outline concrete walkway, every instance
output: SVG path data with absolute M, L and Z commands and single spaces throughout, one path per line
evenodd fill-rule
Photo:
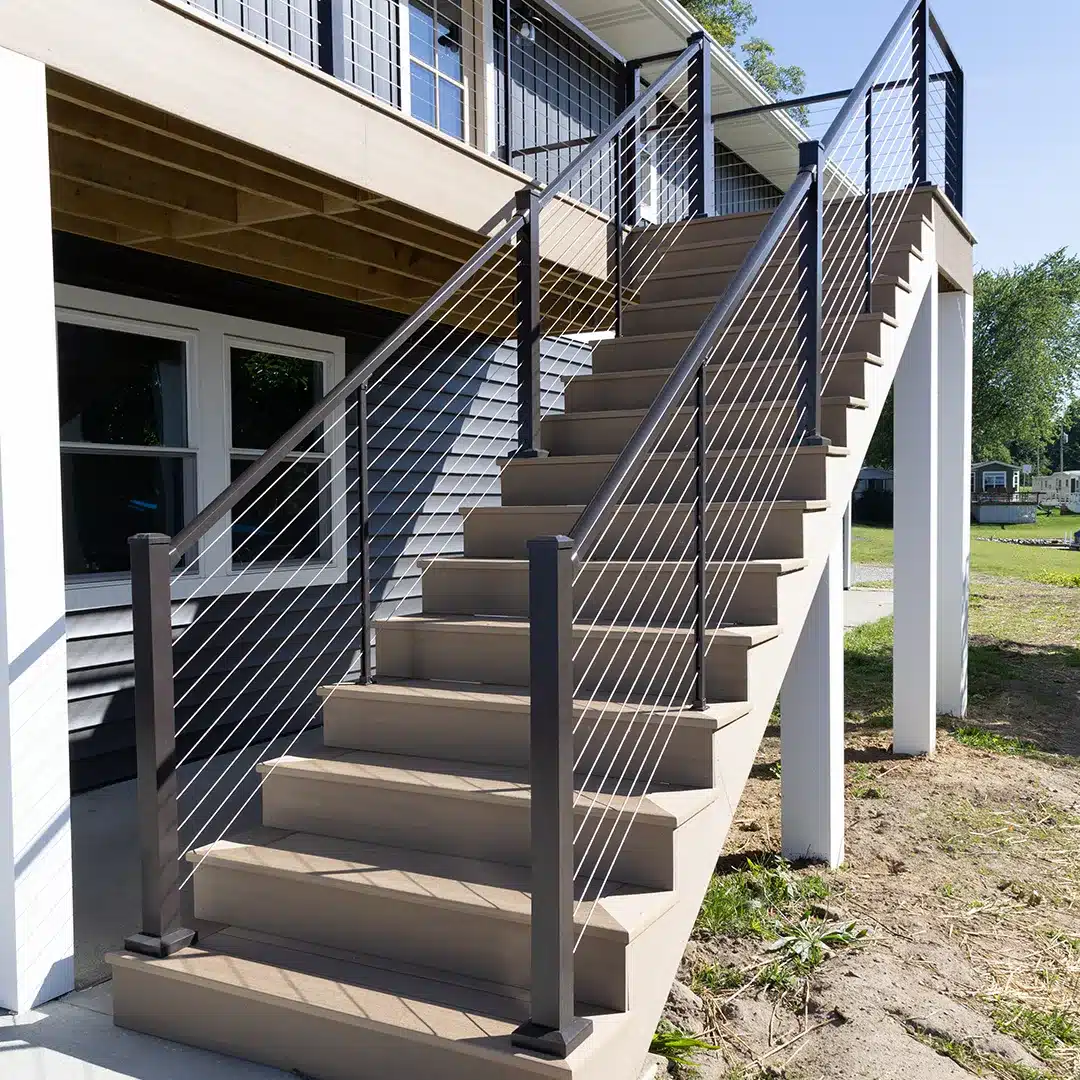
M 893 613 L 893 591 L 889 589 L 871 589 L 855 588 L 844 593 L 844 627 L 848 629 L 876 621 Z

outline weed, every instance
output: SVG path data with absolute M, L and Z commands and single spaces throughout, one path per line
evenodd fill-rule
M 957 891 L 953 882 L 946 882 L 940 887 L 939 891 L 943 897 L 951 899 L 957 897 Z
M 755 977 L 755 985 L 779 993 L 793 988 L 797 973 L 790 964 L 782 960 L 776 960 L 761 968 Z
M 730 965 L 721 965 L 703 964 L 693 970 L 691 977 L 691 989 L 700 996 L 705 992 L 719 993 L 723 991 L 737 989 L 746 982 L 746 975 L 740 968 Z
M 970 1044 L 927 1033 L 910 1021 L 906 1021 L 905 1026 L 911 1036 L 941 1055 L 949 1058 L 962 1068 L 979 1076 L 990 1074 L 1003 1080 L 1051 1080 L 1050 1074 L 1021 1063 L 1011 1061 L 996 1054 L 978 1050 Z
M 663 1057 L 672 1065 L 680 1069 L 692 1070 L 696 1068 L 695 1056 L 702 1052 L 719 1050 L 721 1048 L 669 1025 L 663 1025 L 653 1034 L 649 1052 Z
M 995 1023 L 999 1030 L 1018 1039 L 1043 1060 L 1052 1061 L 1063 1047 L 1080 1047 L 1080 1020 L 1061 1009 L 1044 1011 L 1017 1004 L 999 1004 L 994 1013 Z
M 1039 583 L 1069 588 L 1080 588 L 1080 574 L 1052 570 L 1036 573 L 1031 579 Z
M 770 768 L 770 773 L 775 780 L 781 780 L 782 776 L 782 763 L 777 760 Z
M 1036 753 L 1038 749 L 1035 744 L 1029 741 L 988 731 L 975 725 L 962 725 L 952 729 L 951 735 L 963 745 L 996 753 L 1010 755 L 1024 755 Z
M 805 917 L 813 903 L 829 896 L 829 886 L 822 876 L 814 874 L 798 874 L 782 859 L 771 857 L 761 862 L 748 858 L 742 868 L 713 876 L 700 911 L 695 929 L 701 936 L 754 934 L 765 939 L 775 937 L 784 921 Z
M 781 935 L 766 947 L 766 951 L 780 953 L 782 958 L 793 964 L 812 968 L 820 964 L 838 948 L 854 944 L 865 938 L 867 930 L 857 926 L 855 922 L 826 924 L 803 919 L 797 923 L 783 928 Z
M 887 794 L 882 786 L 874 782 L 874 775 L 869 765 L 865 763 L 858 763 L 852 768 L 850 793 L 853 798 L 864 799 L 881 799 L 886 798 Z

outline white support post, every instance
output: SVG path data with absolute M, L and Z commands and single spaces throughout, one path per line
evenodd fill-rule
M 962 292 L 940 293 L 938 306 L 939 380 L 938 512 L 939 516 L 937 658 L 937 713 L 963 718 L 967 705 L 968 619 L 970 572 L 970 487 L 972 403 L 973 296 Z
M 852 583 L 852 500 L 849 500 L 844 513 L 842 528 L 843 532 L 843 591 L 849 591 Z
M 817 588 L 781 690 L 781 742 L 782 848 L 785 858 L 818 860 L 834 868 L 844 860 L 844 764 L 842 535 L 837 536 Z
M 926 289 L 895 378 L 894 387 L 894 627 L 893 672 L 894 752 L 900 755 L 930 754 L 935 750 L 937 705 L 938 479 L 938 280 L 934 273 Z
M 19 1012 L 73 989 L 74 970 L 66 676 L 65 608 L 59 450 L 59 423 L 45 73 L 42 63 L 0 48 L 0 141 L 5 159 L 0 174 L 0 357 L 0 1007 Z

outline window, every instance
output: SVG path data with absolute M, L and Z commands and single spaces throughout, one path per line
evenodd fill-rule
M 139 532 L 176 533 L 191 514 L 195 486 L 194 455 L 188 440 L 188 341 L 142 332 L 66 322 L 59 324 L 57 335 L 65 572 L 70 576 L 123 573 L 129 569 L 128 537 Z
M 1006 473 L 1003 471 L 986 471 L 983 475 L 983 486 L 984 490 L 996 488 L 1004 488 L 1007 486 L 1006 481 Z
M 234 565 L 262 562 L 298 562 L 309 559 L 325 559 L 328 533 L 326 489 L 328 476 L 321 425 L 303 444 L 303 452 L 292 455 L 239 502 L 232 515 L 232 558 Z M 319 361 L 236 344 L 229 345 L 231 434 L 230 477 L 233 481 L 320 398 L 324 390 L 323 365 Z
M 313 405 L 344 373 L 344 342 L 340 338 L 60 285 L 56 289 L 63 517 L 68 610 L 129 604 L 128 538 L 139 531 L 174 535 Z M 174 586 L 174 597 L 333 581 L 344 564 L 347 522 L 345 423 L 335 410 L 283 465 L 240 501 L 230 518 L 200 541 L 193 564 Z
M 434 0 L 433 5 L 420 0 L 410 0 L 408 7 L 411 112 L 413 116 L 456 138 L 465 138 L 465 95 L 462 53 L 462 14 L 460 5 L 452 0 Z

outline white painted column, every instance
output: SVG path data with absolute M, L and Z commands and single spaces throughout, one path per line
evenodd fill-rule
M 843 532 L 842 540 L 843 548 L 842 562 L 843 568 L 843 579 L 842 584 L 845 591 L 850 590 L 852 582 L 852 502 L 850 498 L 844 513 L 842 528 Z
M 937 713 L 963 718 L 967 707 L 968 620 L 970 572 L 970 487 L 972 403 L 973 296 L 962 292 L 940 293 L 938 307 L 939 414 L 938 419 L 938 529 Z
M 844 859 L 844 750 L 842 536 L 838 534 L 817 588 L 781 690 L 781 738 L 782 848 L 785 858 L 818 860 L 836 868 Z
M 935 749 L 937 692 L 938 493 L 938 280 L 934 273 L 922 300 L 894 381 L 894 605 L 893 696 L 895 753 L 905 755 L 932 753 Z
M 4 161 L 0 173 L 0 797 L 0 1007 L 20 1012 L 72 989 L 74 973 L 66 677 L 65 609 L 59 453 L 59 426 L 45 80 L 43 64 L 0 48 L 0 140 Z

